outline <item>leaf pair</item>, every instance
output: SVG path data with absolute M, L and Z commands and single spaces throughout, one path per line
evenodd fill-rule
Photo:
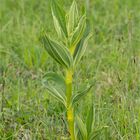
M 78 129 L 76 133 L 76 137 L 78 137 L 75 139 L 80 140 L 93 140 L 91 139 L 90 138 L 90 133 L 92 132 L 93 118 L 93 106 L 92 106 L 88 114 L 87 119 L 87 121 L 85 125 L 84 123 L 78 115 L 76 117 L 76 125 Z
M 55 98 L 66 106 L 66 94 L 65 96 L 66 86 L 65 81 L 63 77 L 53 72 L 49 72 L 45 74 L 43 78 L 43 85 L 45 85 L 45 86 L 49 92 L 51 96 L 55 97 Z M 80 91 L 72 96 L 71 105 L 73 106 L 83 98 L 81 97 L 83 97 L 88 93 L 91 88 L 92 88 L 93 84 L 87 87 L 83 89 L 85 90 Z
M 80 140 L 92 140 L 91 135 L 92 131 L 93 119 L 93 105 L 90 109 L 89 114 L 88 112 L 87 121 L 85 125 L 84 123 L 78 115 L 76 117 L 76 125 L 78 129 L 76 133 L 76 137 L 78 137 L 75 139 Z
M 78 129 L 75 134 L 76 138 L 76 140 L 93 140 L 100 134 L 103 129 L 109 127 L 107 126 L 103 126 L 99 128 L 94 130 L 93 127 L 94 129 L 94 112 L 93 105 L 92 105 L 87 115 L 86 122 L 86 123 L 83 122 L 81 118 L 77 115 L 76 118 L 76 126 Z
M 90 110 L 88 112 L 86 120 L 86 123 L 83 122 L 81 118 L 77 115 L 76 118 L 76 125 L 78 129 L 76 134 L 77 140 L 92 140 L 92 136 L 91 138 L 93 131 L 93 124 L 94 124 L 93 120 L 94 122 L 93 117 L 94 119 L 93 105 L 91 105 Z M 77 94 L 75 97 L 75 101 L 78 99 L 82 98 L 93 86 L 95 81 L 93 81 L 91 85 L 86 88 L 85 89 L 82 93 L 81 91 L 81 94 Z
M 51 57 L 57 62 L 61 65 L 68 69 L 69 68 L 74 66 L 75 67 L 78 63 L 84 54 L 86 50 L 88 43 L 89 38 L 93 35 L 91 34 L 89 34 L 89 35 L 80 41 L 76 48 L 75 53 L 74 51 L 74 56 L 71 55 L 69 50 L 64 46 L 63 45 L 58 43 L 59 42 L 54 41 L 47 37 L 47 35 L 44 35 L 42 39 L 42 43 L 43 43 L 46 50 Z

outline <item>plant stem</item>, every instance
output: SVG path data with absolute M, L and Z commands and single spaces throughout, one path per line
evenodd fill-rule
M 67 118 L 69 130 L 70 134 L 71 140 L 75 140 L 74 131 L 74 110 L 72 106 L 71 105 L 72 91 L 72 78 L 73 80 L 72 76 L 73 74 L 72 70 L 66 70 L 66 90 L 67 104 Z
M 69 129 L 71 140 L 75 140 L 74 131 L 74 118 L 73 109 L 71 106 L 67 111 L 67 117 Z

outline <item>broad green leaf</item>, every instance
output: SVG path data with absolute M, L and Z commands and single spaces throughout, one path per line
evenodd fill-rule
M 92 131 L 93 117 L 93 105 L 92 105 L 88 113 L 86 121 L 86 125 L 88 134 L 90 134 L 91 130 Z
M 76 123 L 81 135 L 83 140 L 87 140 L 87 132 L 85 124 L 83 122 L 77 114 L 76 119 Z
M 88 43 L 88 41 L 92 35 L 91 33 L 82 39 L 81 40 L 78 44 L 75 50 L 74 55 L 74 66 L 78 63 L 84 54 L 86 50 Z
M 59 38 L 63 40 L 61 41 L 65 43 L 66 41 L 66 37 L 60 25 L 59 24 L 58 20 L 57 19 L 54 15 L 55 14 L 52 14 L 53 18 L 54 24 L 55 29 L 58 35 L 58 39 Z
M 72 65 L 72 57 L 69 51 L 65 46 L 61 45 L 55 41 L 54 41 L 46 36 L 45 34 L 42 39 L 42 41 L 46 50 L 51 57 L 57 62 L 61 65 L 67 68 L 71 67 Z
M 68 15 L 68 24 L 67 27 L 69 36 L 72 32 L 73 32 L 75 27 L 77 24 L 79 16 L 76 2 L 74 1 L 76 0 L 74 0 L 70 8 Z
M 71 42 L 70 48 L 73 50 L 74 50 L 76 46 L 82 38 L 84 34 L 86 27 L 86 16 L 85 15 L 81 17 L 76 28 L 75 29 L 71 37 L 70 43 Z
M 66 99 L 62 96 L 62 92 L 61 94 L 56 88 L 53 87 L 55 86 L 47 85 L 46 86 L 47 91 L 48 89 L 49 94 L 55 98 L 59 101 L 65 106 L 66 106 Z
M 82 96 L 83 97 L 89 92 L 93 85 L 91 85 L 89 86 L 82 91 L 79 91 L 77 94 L 73 95 L 72 100 L 72 105 L 75 105 L 81 98 L 82 100 Z
M 66 105 L 66 101 L 65 90 L 66 87 L 65 82 L 63 78 L 64 77 L 62 77 L 57 74 L 53 72 L 50 72 L 46 73 L 43 77 L 43 81 L 42 81 L 44 86 L 46 87 L 49 92 L 50 95 L 54 97 L 59 101 L 65 105 Z
M 59 6 L 58 3 L 57 4 L 55 0 L 52 0 L 51 3 L 51 8 L 52 14 L 54 21 L 55 28 L 58 34 L 58 35 L 62 35 L 64 33 L 67 38 L 67 30 L 66 25 L 65 12 L 62 7 Z
M 47 83 L 45 84 L 50 84 L 60 88 L 61 90 L 62 92 L 63 90 L 63 95 L 65 95 L 66 86 L 65 81 L 63 77 L 63 76 L 58 75 L 57 73 L 52 72 L 48 72 L 43 76 L 43 80 L 44 84 Z

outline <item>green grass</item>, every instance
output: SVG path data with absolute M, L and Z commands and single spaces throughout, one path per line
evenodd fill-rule
M 95 84 L 90 94 L 81 101 L 77 108 L 78 112 L 82 113 L 82 117 L 85 121 L 87 114 L 87 110 L 93 102 L 94 108 L 94 122 L 95 134 L 98 129 L 99 135 L 96 136 L 96 140 L 140 140 L 140 55 L 140 0 L 114 0 L 110 1 L 106 0 L 93 0 L 93 2 L 91 1 L 88 7 L 88 18 L 90 22 L 90 27 L 94 34 L 90 42 L 84 58 L 80 63 L 74 76 L 74 81 L 77 86 L 73 88 L 82 88 L 87 81 L 95 80 Z M 32 0 L 0 0 L 0 101 L 1 105 L 0 120 L 0 139 L 4 140 L 21 139 L 33 139 L 46 140 L 65 139 L 69 136 L 67 129 L 66 118 L 63 106 L 49 96 L 45 89 L 42 86 L 41 82 L 43 74 L 50 70 L 60 72 L 61 68 L 49 57 L 44 49 L 38 41 L 42 28 L 46 28 L 48 33 L 53 34 L 54 29 L 52 25 L 52 19 L 48 0 L 42 0 L 38 1 Z M 85 3 L 84 0 L 78 1 L 80 9 Z M 65 1 L 65 8 L 69 7 L 70 3 Z M 59 0 L 62 4 L 64 0 Z

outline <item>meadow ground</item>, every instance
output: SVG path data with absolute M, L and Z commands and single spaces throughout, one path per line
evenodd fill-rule
M 88 19 L 90 23 L 90 28 L 93 33 L 93 36 L 89 43 L 88 48 L 84 57 L 77 68 L 74 78 L 75 88 L 81 88 L 89 81 L 95 80 L 94 86 L 86 98 L 81 101 L 77 107 L 77 112 L 80 112 L 83 119 L 84 120 L 87 114 L 87 109 L 92 103 L 94 107 L 94 126 L 95 134 L 99 134 L 94 138 L 97 140 L 140 140 L 140 0 L 93 0 L 78 0 L 79 8 L 86 5 L 88 13 Z M 63 106 L 59 104 L 56 100 L 49 96 L 41 83 L 42 77 L 47 71 L 56 71 L 59 73 L 61 69 L 48 55 L 39 42 L 40 33 L 44 27 L 48 33 L 52 34 L 54 30 L 52 23 L 52 17 L 48 0 L 0 0 L 0 105 L 0 139 L 5 140 L 19 139 L 26 140 L 42 140 L 66 139 L 68 134 L 66 127 L 65 114 Z M 65 7 L 66 10 L 72 1 L 60 0 L 60 4 Z

